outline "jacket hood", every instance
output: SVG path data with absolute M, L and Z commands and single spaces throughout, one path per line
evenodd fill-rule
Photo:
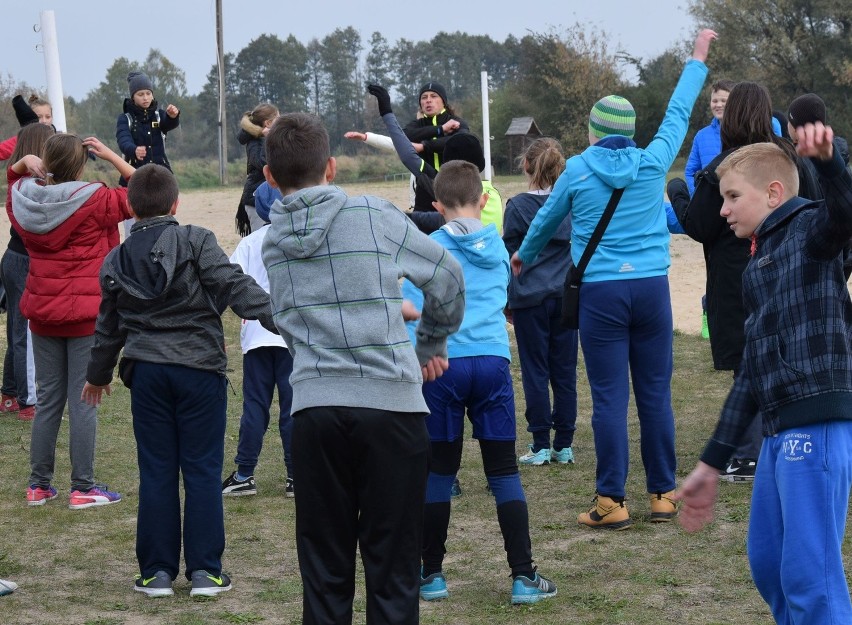
M 249 115 L 243 115 L 240 121 L 240 127 L 241 131 L 238 134 L 238 141 L 244 145 L 253 139 L 258 139 L 262 137 L 263 128 L 255 124 L 250 121 Z
M 270 210 L 270 218 L 273 224 L 272 230 L 266 237 L 273 236 L 277 239 L 276 243 L 289 257 L 304 258 L 313 255 L 326 239 L 329 227 L 347 200 L 347 196 L 340 188 L 330 185 L 305 188 L 274 202 Z
M 158 110 L 159 106 L 157 100 L 153 99 L 148 109 L 143 109 L 134 103 L 131 98 L 125 98 L 123 106 L 123 112 L 132 114 L 133 115 L 143 115 L 146 113 L 152 113 Z
M 495 246 L 505 250 L 505 246 L 494 224 L 482 227 L 482 223 L 477 220 L 454 220 L 443 226 L 442 230 L 451 236 L 454 242 L 467 261 L 476 266 L 485 269 L 491 269 L 501 264 L 503 260 L 501 254 L 494 251 Z M 471 227 L 471 222 L 479 225 Z
M 28 232 L 35 234 L 44 234 L 54 230 L 85 204 L 96 191 L 103 187 L 103 183 L 94 183 L 79 181 L 70 182 L 53 185 L 46 185 L 33 178 L 24 178 L 12 188 L 12 212 L 19 225 Z
M 142 300 L 153 300 L 169 290 L 174 277 L 177 258 L 178 240 L 178 222 L 172 215 L 166 215 L 137 221 L 132 225 L 130 237 L 120 246 L 113 250 L 105 262 L 111 267 L 110 276 L 117 281 L 128 294 Z M 163 271 L 158 270 L 158 265 Z
M 624 188 L 636 180 L 638 174 L 641 158 L 641 152 L 633 141 L 626 137 L 613 135 L 605 137 L 582 152 L 580 156 L 590 169 L 608 185 L 614 188 Z

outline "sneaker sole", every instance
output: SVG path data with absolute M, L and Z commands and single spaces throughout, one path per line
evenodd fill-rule
M 552 459 L 551 462 L 563 465 L 571 464 L 575 464 L 574 460 L 561 461 L 556 459 Z
M 731 483 L 750 483 L 754 481 L 754 476 L 747 476 L 725 475 L 720 475 L 720 481 Z
M 150 597 L 156 598 L 158 597 L 173 596 L 174 592 L 172 588 L 148 588 L 136 586 L 134 584 L 134 590 L 141 593 L 145 594 Z
M 121 502 L 121 499 L 111 501 L 101 501 L 89 502 L 81 504 L 69 504 L 69 509 L 77 510 L 78 509 L 84 509 L 94 507 L 98 507 L 110 505 L 115 504 Z
M 295 494 L 292 492 L 285 492 L 285 497 L 288 498 L 295 498 Z
M 226 497 L 249 496 L 257 494 L 257 489 L 252 490 L 232 491 L 226 491 L 228 492 L 223 491 L 222 496 Z
M 425 601 L 431 601 L 440 600 L 448 598 L 449 594 L 448 590 L 441 590 L 443 591 L 420 592 L 420 598 Z
M 198 589 L 193 588 L 190 592 L 190 597 L 204 596 L 208 597 L 210 596 L 214 596 L 220 593 L 228 591 L 232 589 L 232 585 L 230 584 L 223 587 L 213 587 Z
M 558 590 L 555 590 L 551 593 L 542 593 L 527 595 L 512 595 L 511 601 L 514 605 L 535 603 L 539 601 L 553 597 L 557 595 Z
M 28 506 L 40 506 L 44 505 L 49 501 L 57 498 L 59 494 L 50 497 L 34 501 L 28 500 L 27 503 Z
M 625 520 L 613 523 L 603 523 L 591 525 L 578 521 L 578 524 L 584 527 L 597 530 L 601 529 L 612 530 L 616 530 L 614 531 L 629 529 L 634 523 L 632 519 L 627 519 Z
M 541 466 L 545 465 L 550 464 L 551 460 L 537 461 L 523 460 L 519 458 L 518 463 L 522 465 L 529 466 Z
M 651 513 L 649 520 L 652 523 L 661 523 L 670 522 L 674 519 L 678 512 L 674 512 L 672 513 Z

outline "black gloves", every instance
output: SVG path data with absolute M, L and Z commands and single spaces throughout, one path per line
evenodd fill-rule
M 394 112 L 392 110 L 390 98 L 388 91 L 384 87 L 377 85 L 372 85 L 368 85 L 368 92 L 377 98 L 379 113 L 382 117 L 383 115 Z
M 39 119 L 30 106 L 23 98 L 21 95 L 17 95 L 13 98 L 12 103 L 16 117 L 21 127 L 25 126 L 32 123 L 37 123 Z

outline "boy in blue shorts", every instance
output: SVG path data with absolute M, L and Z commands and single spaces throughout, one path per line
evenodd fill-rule
M 852 477 L 852 305 L 843 269 L 843 251 L 852 236 L 852 177 L 832 142 L 832 130 L 819 121 L 796 128 L 799 155 L 812 157 L 826 200 L 813 202 L 799 197 L 797 166 L 775 144 L 761 143 L 742 147 L 725 159 L 717 169 L 724 203 L 720 212 L 738 237 L 751 239 L 751 259 L 743 274 L 743 301 L 746 309 L 745 342 L 742 363 L 715 430 L 698 463 L 676 497 L 682 500 L 681 524 L 693 532 L 712 520 L 719 473 L 755 412 L 762 416 L 764 436 L 754 480 L 747 548 L 754 583 L 780 625 L 836 625 L 852 623 L 852 612 L 842 553 Z
M 430 411 L 427 422 L 431 442 L 432 460 L 427 482 L 420 594 L 423 600 L 443 599 L 449 595 L 442 567 L 450 515 L 451 487 L 461 461 L 465 412 L 473 424 L 473 437 L 479 440 L 486 478 L 497 505 L 497 514 L 513 578 L 512 603 L 533 603 L 556 594 L 556 586 L 536 572 L 532 557 L 527 506 L 515 456 L 516 424 L 508 338 L 503 311 L 506 306 L 510 267 L 508 254 L 495 225 L 483 226 L 479 216 L 487 198 L 483 191 L 478 169 L 471 163 L 456 160 L 445 163 L 435 179 L 436 208 L 448 220 L 445 225 L 430 235 L 450 252 L 462 265 L 467 291 L 464 319 L 458 332 L 448 339 L 449 368 L 440 379 L 423 384 L 423 394 Z M 417 309 L 421 300 L 420 292 L 410 283 L 405 282 L 402 295 Z
M 118 371 L 126 386 L 131 387 L 131 408 L 140 476 L 136 547 L 139 572 L 133 589 L 152 597 L 173 595 L 172 582 L 179 574 L 182 539 L 187 578 L 192 582 L 191 596 L 210 596 L 231 589 L 230 578 L 222 572 L 221 558 L 225 547 L 224 517 L 221 487 L 227 400 L 226 356 L 221 315 L 228 306 L 243 319 L 258 319 L 269 331 L 275 331 L 267 292 L 229 260 L 210 231 L 196 226 L 181 226 L 174 217 L 178 202 L 178 185 L 171 171 L 152 163 L 139 168 L 130 179 L 127 194 L 128 207 L 136 219 L 129 237 L 106 257 L 100 272 L 102 297 L 82 399 L 91 405 L 99 405 L 104 391 L 109 396 L 113 370 L 123 347 L 124 357 Z M 184 496 L 183 533 L 181 529 L 180 477 L 182 473 Z

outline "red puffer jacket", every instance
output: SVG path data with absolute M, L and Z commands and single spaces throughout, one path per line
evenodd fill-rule
M 30 179 L 23 179 L 13 186 L 11 207 L 7 203 L 7 211 L 12 225 L 22 238 L 30 257 L 30 268 L 20 306 L 22 314 L 29 320 L 32 333 L 43 336 L 77 337 L 93 334 L 101 299 L 99 272 L 104 259 L 110 250 L 120 243 L 118 223 L 131 217 L 127 207 L 126 188 L 110 189 L 100 183 L 76 182 L 45 186 Z

